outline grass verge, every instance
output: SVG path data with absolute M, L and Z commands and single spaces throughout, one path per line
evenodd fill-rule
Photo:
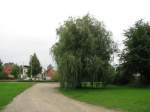
M 85 102 L 96 105 L 101 106 L 102 106 L 113 109 L 117 109 L 129 112 L 150 112 L 150 88 L 139 88 L 125 87 L 113 86 L 103 89 L 86 89 L 88 88 L 82 89 L 73 90 L 69 89 L 69 90 L 60 89 L 60 93 L 61 92 L 66 96 L 68 96 L 72 98 L 80 101 Z
M 32 86 L 33 84 L 34 83 L 24 82 L 0 82 L 0 110 L 1 110 L 9 103 L 13 100 L 13 98 L 22 92 L 26 89 Z

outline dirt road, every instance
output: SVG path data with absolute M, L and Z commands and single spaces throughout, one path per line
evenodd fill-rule
M 4 112 L 115 112 L 117 111 L 109 110 L 104 108 L 91 105 L 87 104 L 77 101 L 71 99 L 64 96 L 58 92 L 55 88 L 59 86 L 58 84 L 54 83 L 39 83 L 37 84 L 36 84 L 32 87 L 28 89 L 19 95 L 7 106 L 6 107 L 3 111 Z

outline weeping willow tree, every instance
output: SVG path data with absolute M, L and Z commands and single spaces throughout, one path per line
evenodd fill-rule
M 111 33 L 105 29 L 105 27 L 103 23 L 88 15 L 85 16 L 81 18 L 74 18 L 70 17 L 66 22 L 57 29 L 57 34 L 59 38 L 59 41 L 52 47 L 52 51 L 53 53 L 58 66 L 58 70 L 60 75 L 60 81 L 61 87 L 66 88 L 77 88 L 81 87 L 81 83 L 84 82 L 92 82 L 90 83 L 97 82 L 102 82 L 106 85 L 109 81 L 111 76 L 111 67 L 110 63 L 111 55 L 114 51 L 114 43 L 111 39 Z

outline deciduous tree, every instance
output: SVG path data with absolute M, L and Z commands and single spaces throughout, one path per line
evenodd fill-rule
M 150 83 L 150 24 L 143 21 L 144 20 L 139 20 L 134 26 L 130 28 L 126 31 L 125 32 L 126 40 L 124 42 L 126 48 L 123 51 L 121 59 L 122 63 L 122 70 L 125 76 L 123 77 L 131 77 L 127 79 L 129 79 L 134 76 L 132 75 L 135 74 L 139 73 L 141 76 L 140 75 L 141 82 L 146 83 Z
M 16 64 L 13 64 L 12 67 L 12 73 L 11 74 L 15 77 L 13 78 L 18 78 L 18 75 L 21 74 L 20 68 L 21 67 Z
M 103 82 L 104 85 L 108 83 L 110 79 L 111 74 L 110 69 L 111 68 L 110 61 L 111 55 L 114 51 L 114 43 L 111 38 L 111 32 L 107 31 L 104 26 L 103 22 L 100 22 L 94 18 L 88 15 L 85 16 L 81 18 L 74 18 L 70 17 L 66 22 L 57 29 L 57 34 L 59 38 L 59 41 L 53 46 L 52 50 L 56 61 L 58 66 L 58 71 L 60 75 L 60 77 L 61 87 L 70 88 L 76 88 L 81 87 L 81 82 L 92 82 L 90 83 L 97 82 Z

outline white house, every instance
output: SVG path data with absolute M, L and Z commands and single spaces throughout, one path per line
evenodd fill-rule
M 24 80 L 28 80 L 29 78 L 27 73 L 28 71 L 29 66 L 23 65 L 22 68 L 22 74 L 20 74 L 20 79 Z

